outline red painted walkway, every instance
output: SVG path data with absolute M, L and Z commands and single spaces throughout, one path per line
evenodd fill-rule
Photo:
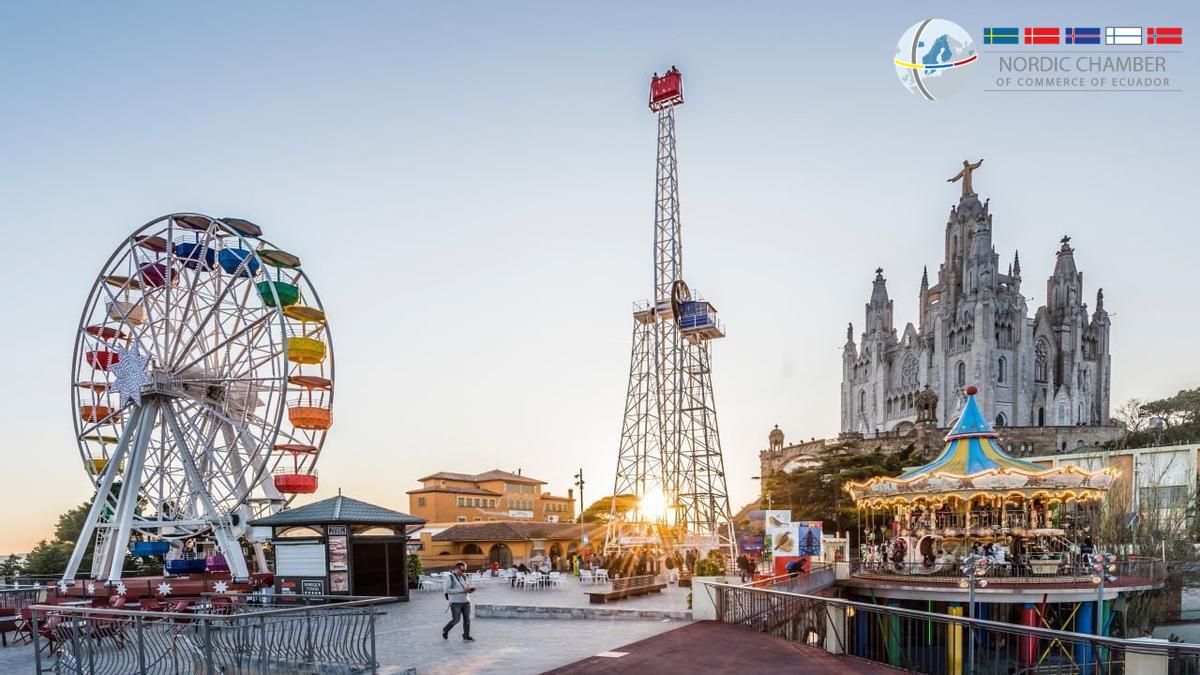
M 880 673 L 894 674 L 900 672 L 885 666 L 846 656 L 833 656 L 819 649 L 711 621 L 701 621 L 618 648 L 609 656 L 594 656 L 548 672 L 557 675 L 603 673 L 652 673 L 656 675 L 694 675 L 698 673 L 784 672 L 823 674 Z

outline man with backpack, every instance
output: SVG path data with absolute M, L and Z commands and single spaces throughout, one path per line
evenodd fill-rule
M 467 565 L 463 562 L 457 562 L 454 566 L 451 574 L 446 576 L 443 583 L 444 596 L 449 603 L 452 618 L 450 622 L 443 627 L 442 633 L 443 639 L 448 639 L 449 631 L 461 620 L 463 624 L 463 641 L 475 641 L 470 635 L 470 603 L 469 594 L 475 591 L 466 578 L 465 573 Z

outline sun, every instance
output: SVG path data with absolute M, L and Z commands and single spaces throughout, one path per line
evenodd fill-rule
M 660 490 L 653 490 L 642 496 L 638 504 L 639 511 L 643 519 L 656 521 L 661 520 L 665 520 L 668 508 L 665 496 Z

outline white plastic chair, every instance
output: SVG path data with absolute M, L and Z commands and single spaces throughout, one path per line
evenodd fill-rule
M 595 583 L 596 577 L 594 573 L 590 570 L 581 570 L 579 578 L 581 583 L 588 584 L 590 585 Z
M 596 583 L 608 583 L 608 574 L 606 569 L 597 569 L 596 572 Z

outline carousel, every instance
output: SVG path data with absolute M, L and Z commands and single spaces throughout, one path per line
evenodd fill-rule
M 1089 564 L 1084 558 L 1095 550 L 1101 501 L 1119 473 L 1112 467 L 1090 472 L 1076 467 L 1050 468 L 1009 456 L 998 444 L 998 433 L 989 426 L 975 401 L 976 387 L 965 389 L 966 399 L 960 417 L 946 438 L 943 450 L 932 462 L 894 477 L 876 477 L 861 483 L 850 482 L 845 487 L 861 510 L 864 530 L 860 546 L 861 572 L 912 575 L 959 575 L 959 564 L 970 556 L 984 559 L 995 576 L 1067 576 Z

